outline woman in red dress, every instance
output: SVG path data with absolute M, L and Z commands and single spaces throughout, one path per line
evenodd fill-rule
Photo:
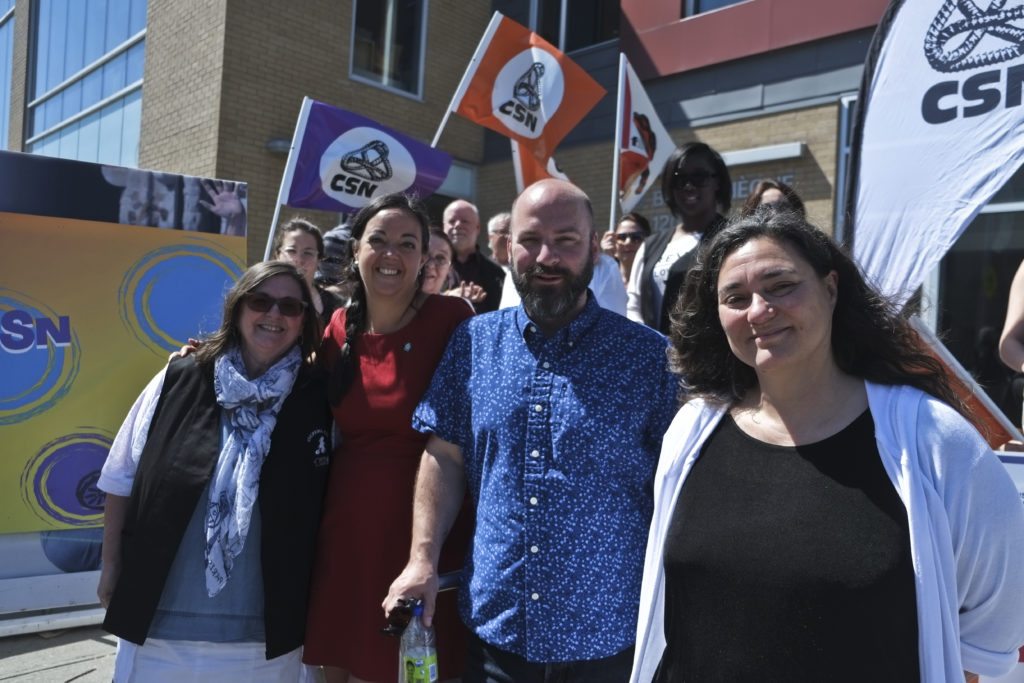
M 359 212 L 352 223 L 354 266 L 359 274 L 350 306 L 335 313 L 327 328 L 321 353 L 330 371 L 330 400 L 341 439 L 332 466 L 317 549 L 304 654 L 306 663 L 324 666 L 328 683 L 388 682 L 395 680 L 398 664 L 398 640 L 380 634 L 385 619 L 380 605 L 392 579 L 404 568 L 410 548 L 413 488 L 418 463 L 428 436 L 411 429 L 411 414 L 425 391 L 453 330 L 473 312 L 458 298 L 421 293 L 419 283 L 429 244 L 428 218 L 419 205 L 403 194 L 381 196 Z M 442 678 L 455 678 L 461 674 L 465 634 L 457 614 L 454 593 L 448 593 L 435 621 Z M 442 572 L 460 568 L 468 538 L 467 520 L 460 520 L 446 544 Z

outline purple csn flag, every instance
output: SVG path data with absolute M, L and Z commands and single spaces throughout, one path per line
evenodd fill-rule
M 404 192 L 425 197 L 433 194 L 445 179 L 452 162 L 451 156 L 363 116 L 313 100 L 305 97 L 299 118 L 285 179 L 287 194 L 284 202 L 287 206 L 342 212 L 357 211 L 378 196 L 396 192 Z

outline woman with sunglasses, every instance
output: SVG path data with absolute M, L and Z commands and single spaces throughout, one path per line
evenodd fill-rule
M 637 253 L 643 243 L 651 234 L 650 224 L 644 216 L 638 213 L 632 212 L 624 215 L 620 218 L 614 230 L 604 235 L 602 247 L 609 254 L 609 249 L 605 249 L 606 244 L 610 248 L 610 255 L 616 259 L 624 286 L 628 287 L 631 271 Z
M 636 254 L 628 286 L 627 317 L 668 334 L 669 328 L 668 315 L 681 290 L 687 272 L 695 262 L 698 247 L 712 237 L 725 223 L 724 215 L 731 207 L 732 183 L 723 158 L 712 148 L 705 143 L 691 142 L 676 149 L 668 159 L 662 172 L 661 191 L 666 203 L 679 221 L 674 230 L 660 232 L 647 239 Z
M 156 375 L 133 406 L 112 445 L 98 484 L 107 494 L 104 516 L 103 564 L 97 596 L 107 610 L 103 628 L 120 637 L 113 681 L 243 680 L 248 681 L 296 680 L 299 675 L 311 570 L 330 458 L 331 416 L 325 401 L 326 378 L 310 361 L 321 331 L 305 279 L 293 265 L 277 261 L 257 264 L 244 273 L 225 299 L 222 325 L 196 352 L 173 361 Z
M 329 398 L 341 439 L 332 467 L 318 545 L 304 656 L 306 663 L 323 666 L 328 683 L 395 680 L 399 641 L 380 634 L 384 619 L 381 601 L 388 593 L 390 582 L 405 566 L 411 541 L 413 484 L 427 437 L 412 429 L 412 413 L 426 389 L 454 328 L 474 312 L 464 301 L 421 291 L 424 274 L 438 275 L 436 265 L 427 265 L 431 254 L 451 252 L 431 250 L 427 217 L 419 203 L 400 193 L 377 198 L 355 215 L 351 225 L 354 257 L 352 303 L 335 314 L 326 332 L 320 355 L 329 372 Z M 448 593 L 435 621 L 443 678 L 457 677 L 462 666 L 465 635 L 457 614 L 454 594 Z M 444 572 L 461 568 L 468 531 L 462 522 L 446 545 L 442 560 Z
M 319 228 L 306 219 L 294 217 L 278 229 L 272 250 L 273 258 L 291 263 L 302 273 L 311 292 L 314 308 L 324 327 L 328 324 L 334 311 L 341 306 L 342 302 L 340 298 L 328 290 L 325 285 L 317 284 L 315 277 L 325 251 L 324 239 Z

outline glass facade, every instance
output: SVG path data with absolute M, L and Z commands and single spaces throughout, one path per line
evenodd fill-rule
M 352 75 L 373 83 L 418 96 L 421 91 L 424 36 L 426 19 L 426 0 L 355 0 L 352 43 L 351 68 Z
M 0 150 L 5 150 L 9 148 L 9 118 L 11 102 L 10 100 L 13 58 L 14 22 L 14 0 L 0 0 Z
M 34 67 L 30 84 L 27 151 L 53 156 L 128 166 L 137 166 L 141 115 L 141 93 L 145 52 L 146 0 L 36 0 L 37 18 L 33 30 L 32 54 Z
M 689 16 L 722 8 L 731 5 L 737 4 L 746 0 L 684 0 L 684 16 Z
M 620 8 L 618 0 L 536 0 L 536 32 L 554 45 L 566 52 L 572 51 L 617 38 L 619 34 Z M 561 29 L 561 19 L 564 13 L 566 20 L 564 35 Z

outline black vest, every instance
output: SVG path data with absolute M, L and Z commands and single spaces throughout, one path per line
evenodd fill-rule
M 644 243 L 644 264 L 639 281 L 640 293 L 641 314 L 644 324 L 659 330 L 664 334 L 668 335 L 670 325 L 669 316 L 684 287 L 687 273 L 695 264 L 700 251 L 724 226 L 727 221 L 718 214 L 701 237 L 698 245 L 675 261 L 669 269 L 664 292 L 661 309 L 656 311 L 653 299 L 653 271 L 675 233 L 674 229 L 664 230 L 647 238 Z
M 136 474 L 122 532 L 122 568 L 103 623 L 105 630 L 136 644 L 144 643 L 179 544 L 219 457 L 221 437 L 220 408 L 215 399 L 212 364 L 200 366 L 190 357 L 170 363 Z M 332 418 L 326 398 L 326 382 L 319 370 L 303 366 L 279 413 L 268 454 L 261 471 L 258 501 L 262 520 L 261 562 L 264 584 L 264 618 L 267 659 L 279 656 L 303 644 L 307 602 L 316 540 L 331 453 Z

